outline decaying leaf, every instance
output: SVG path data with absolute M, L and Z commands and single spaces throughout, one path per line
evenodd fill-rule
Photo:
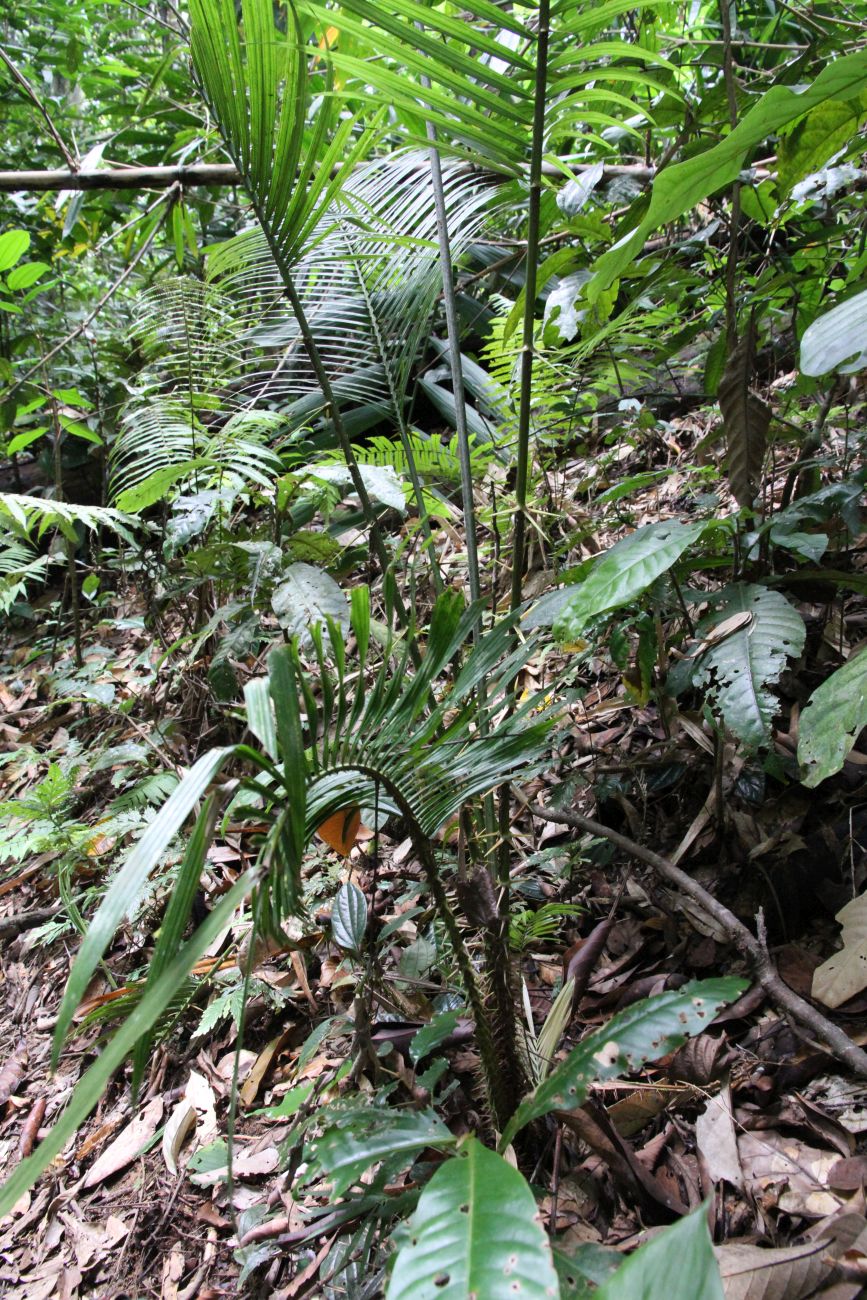
M 838 1158 L 836 1153 L 813 1148 L 796 1138 L 785 1137 L 775 1129 L 740 1134 L 737 1140 L 738 1152 L 747 1190 L 757 1199 L 786 1213 L 818 1219 L 841 1209 L 842 1201 L 829 1189 L 829 1175 Z
M 348 856 L 356 841 L 361 821 L 360 808 L 353 807 L 333 813 L 317 827 L 317 835 L 336 852 L 344 856 Z
M 739 506 L 746 509 L 753 504 L 760 482 L 772 409 L 752 391 L 750 385 L 754 372 L 755 331 L 753 321 L 730 353 L 718 390 L 719 403 L 723 418 L 728 454 L 728 470 L 731 489 Z
M 22 1045 L 8 1058 L 0 1070 L 0 1105 L 5 1105 L 23 1079 L 28 1059 L 28 1050 Z
M 739 1189 L 743 1189 L 744 1181 L 739 1158 L 730 1087 L 727 1081 L 717 1095 L 709 1098 L 706 1107 L 696 1120 L 696 1144 L 711 1183 L 717 1183 L 724 1180 Z
M 163 1103 L 161 1098 L 154 1098 L 132 1122 L 128 1124 L 104 1152 L 98 1157 L 84 1179 L 84 1187 L 91 1187 L 120 1171 L 136 1159 L 153 1137 L 163 1114 Z
M 749 1244 L 734 1243 L 715 1247 L 714 1251 L 720 1270 L 726 1300 L 800 1300 L 813 1294 L 818 1286 L 831 1270 L 825 1259 L 827 1242 L 821 1240 L 787 1248 L 765 1248 Z
M 812 987 L 812 996 L 831 1008 L 836 1008 L 867 987 L 867 892 L 852 900 L 838 912 L 836 918 L 841 923 L 843 948 L 814 971 Z

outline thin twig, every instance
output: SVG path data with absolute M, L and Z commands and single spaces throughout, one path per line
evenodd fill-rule
M 685 872 L 660 855 L 601 823 L 576 813 L 564 810 L 550 811 L 538 804 L 529 804 L 531 813 L 546 821 L 565 825 L 607 840 L 626 853 L 644 863 L 684 894 L 723 929 L 731 941 L 751 965 L 758 982 L 774 1005 L 825 1044 L 831 1053 L 861 1078 L 867 1078 L 867 1054 L 841 1029 L 782 981 L 764 944 L 728 909 Z
M 22 376 L 14 381 L 6 391 L 7 398 L 32 378 L 32 376 L 85 331 L 99 314 L 102 309 L 128 278 L 149 250 L 162 224 L 160 221 L 150 233 L 122 272 L 103 295 L 89 314 L 36 364 Z M 167 213 L 180 192 L 180 186 L 176 185 L 164 195 L 160 195 L 146 211 L 145 216 L 165 202 Z
M 0 46 L 0 58 L 7 67 L 15 80 L 31 100 L 43 118 L 51 135 L 62 154 L 67 165 L 72 172 L 77 171 L 78 161 L 67 147 L 63 139 L 34 87 L 19 69 L 5 51 Z

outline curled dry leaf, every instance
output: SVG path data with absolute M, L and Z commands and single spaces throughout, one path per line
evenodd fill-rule
M 43 1094 L 35 1103 L 31 1109 L 22 1127 L 19 1143 L 18 1151 L 20 1158 L 25 1158 L 31 1154 L 35 1144 L 39 1129 L 42 1124 L 45 1115 L 47 1100 Z
M 162 1141 L 162 1153 L 169 1172 L 175 1177 L 178 1173 L 178 1157 L 186 1139 L 196 1125 L 196 1109 L 188 1099 L 184 1098 L 177 1103 L 164 1129 Z

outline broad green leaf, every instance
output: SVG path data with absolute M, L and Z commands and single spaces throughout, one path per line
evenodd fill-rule
M 314 1157 L 319 1168 L 330 1181 L 332 1199 L 342 1196 L 369 1169 L 380 1161 L 399 1154 L 412 1157 L 429 1147 L 448 1150 L 458 1141 L 445 1124 L 432 1111 L 418 1112 L 363 1104 L 348 1108 L 346 1116 L 328 1130 L 315 1142 Z
M 84 995 L 94 971 L 125 916 L 133 915 L 140 901 L 146 880 L 222 766 L 234 751 L 234 746 L 207 751 L 182 779 L 154 819 L 147 827 L 111 884 L 85 935 L 71 971 L 58 1016 L 53 1045 L 52 1061 L 55 1066 L 73 1015 Z
M 856 373 L 867 365 L 867 289 L 836 306 L 813 321 L 804 333 L 800 347 L 800 370 L 808 376 L 818 376 L 838 368 L 842 374 Z
M 14 267 L 7 276 L 7 288 L 13 292 L 28 289 L 40 279 L 50 268 L 47 263 L 37 261 Z
M 263 746 L 270 759 L 277 762 L 278 756 L 277 737 L 273 704 L 270 693 L 268 677 L 251 678 L 244 686 L 244 696 L 248 729 Z
M 778 701 L 769 688 L 778 682 L 789 658 L 800 656 L 807 632 L 802 617 L 782 594 L 757 584 L 735 584 L 728 590 L 724 603 L 697 625 L 696 633 L 703 641 L 691 676 L 693 684 L 706 690 L 732 732 L 750 748 L 758 748 L 768 742 L 773 718 L 779 710 Z
M 856 133 L 865 113 L 864 93 L 847 101 L 830 100 L 814 109 L 789 133 L 781 138 L 777 147 L 777 186 L 780 195 L 787 195 L 797 183 L 820 169 L 842 149 Z
M 594 1294 L 594 1300 L 724 1300 L 723 1287 L 708 1228 L 707 1205 L 703 1205 L 666 1229 L 630 1255 Z
M 406 513 L 406 502 L 401 482 L 394 468 L 389 465 L 379 466 L 362 464 L 358 467 L 366 489 L 371 499 L 402 514 Z M 353 492 L 352 479 L 348 469 L 342 464 L 321 464 L 313 467 L 311 472 L 314 477 L 335 484 L 346 492 Z
M 699 539 L 707 527 L 706 523 L 684 524 L 674 520 L 644 526 L 619 542 L 598 560 L 587 579 L 574 589 L 574 593 L 561 609 L 554 623 L 554 636 L 563 643 L 578 641 L 589 624 L 601 615 L 636 600 L 661 576 L 674 566 L 687 549 Z
M 0 273 L 4 272 L 15 266 L 29 247 L 31 239 L 29 232 L 17 229 L 7 231 L 0 236 Z
M 198 457 L 187 460 L 183 464 L 166 466 L 149 475 L 134 487 L 127 489 L 119 494 L 116 501 L 117 508 L 128 513 L 135 514 L 148 508 L 164 498 L 171 487 L 182 480 L 192 476 L 198 469 L 206 467 L 214 463 L 207 457 Z
M 331 914 L 332 937 L 337 944 L 348 951 L 358 953 L 363 945 L 367 923 L 368 909 L 364 893 L 351 881 L 340 886 L 335 897 Z
M 76 421 L 69 417 L 61 414 L 59 417 L 60 423 L 65 431 L 71 435 L 99 446 L 101 446 L 103 441 L 99 434 L 80 421 Z
M 860 732 L 867 724 L 867 650 L 862 650 L 851 658 L 814 691 L 800 718 L 798 757 L 803 769 L 802 782 L 811 789 L 841 769 Z
M 746 986 L 743 980 L 731 978 L 693 982 L 678 990 L 667 992 L 635 1004 L 583 1039 L 534 1091 L 524 1099 L 504 1132 L 500 1146 L 505 1147 L 524 1126 L 554 1110 L 572 1110 L 583 1103 L 592 1084 L 637 1069 L 645 1060 L 655 1060 L 677 1047 L 690 1035 L 706 1029 L 720 1008 L 738 997 Z
M 346 633 L 349 628 L 349 612 L 345 595 L 333 578 L 322 570 L 302 562 L 296 562 L 285 569 L 282 578 L 272 593 L 271 602 L 275 614 L 289 637 L 298 637 L 300 646 L 306 651 L 312 648 L 310 627 L 317 624 L 325 625 L 330 618 Z
M 414 1036 L 410 1045 L 409 1052 L 413 1064 L 417 1064 L 453 1032 L 462 1013 L 456 1010 L 443 1012 L 437 1015 L 426 1025 L 421 1028 Z
M 388 1300 L 464 1300 L 474 1296 L 486 1300 L 513 1295 L 521 1300 L 557 1300 L 559 1286 L 547 1237 L 530 1187 L 520 1173 L 505 1160 L 470 1137 L 457 1156 L 444 1162 L 425 1188 L 409 1224 L 410 1242 L 399 1251 L 386 1294 Z
M 596 1289 L 623 1263 L 623 1257 L 616 1249 L 589 1242 L 576 1247 L 567 1253 L 555 1246 L 553 1251 L 555 1266 L 557 1270 L 561 1289 L 561 1300 L 590 1300 Z
M 248 895 L 254 884 L 254 872 L 246 872 L 219 901 L 211 913 L 152 987 L 132 1008 L 121 1026 L 105 1046 L 95 1062 L 80 1079 L 63 1114 L 32 1155 L 23 1160 L 0 1189 L 0 1217 L 8 1214 L 19 1199 L 63 1150 L 80 1126 L 97 1106 L 112 1075 L 133 1049 L 140 1038 L 149 1033 L 167 1008 L 197 961 L 207 950 L 229 921 L 234 911 Z
M 768 137 L 828 100 L 848 100 L 861 93 L 867 83 L 867 51 L 861 50 L 829 62 L 809 88 L 799 91 L 783 86 L 772 87 L 721 142 L 700 155 L 662 170 L 655 178 L 649 206 L 641 222 L 597 261 L 594 276 L 587 289 L 588 298 L 594 302 L 615 279 L 619 278 L 654 230 L 681 217 L 708 196 L 736 181 L 751 151 Z

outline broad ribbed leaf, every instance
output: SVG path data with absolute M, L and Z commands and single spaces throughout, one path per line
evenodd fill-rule
M 367 925 L 368 911 L 365 895 L 354 883 L 346 882 L 339 887 L 332 906 L 331 919 L 332 938 L 340 947 L 352 952 L 359 952 L 363 944 Z
M 867 650 L 862 650 L 851 658 L 814 691 L 800 718 L 798 756 L 803 769 L 802 782 L 811 789 L 841 769 L 860 732 L 867 726 Z
M 800 368 L 804 374 L 811 376 L 822 375 L 834 369 L 846 374 L 862 370 L 867 361 L 867 291 L 863 291 L 841 303 L 815 320 L 804 333 L 800 347 Z
M 804 646 L 806 631 L 802 617 L 782 594 L 759 585 L 735 584 L 728 591 L 723 604 L 699 623 L 696 631 L 706 648 L 700 651 L 692 676 L 693 684 L 704 688 L 722 714 L 727 726 L 750 748 L 758 748 L 768 742 L 773 718 L 779 710 L 778 701 L 770 689 L 779 679 L 789 659 L 799 656 Z
M 573 1110 L 584 1102 L 592 1083 L 636 1070 L 644 1061 L 657 1059 L 681 1044 L 688 1036 L 706 1029 L 720 1008 L 736 999 L 745 988 L 744 981 L 733 978 L 696 982 L 640 1002 L 620 1013 L 605 1025 L 586 1036 L 521 1104 L 504 1132 L 501 1144 L 504 1148 L 524 1126 L 554 1110 Z
M 724 1293 L 718 1265 L 715 1258 L 707 1222 L 707 1205 L 703 1204 L 691 1214 L 672 1225 L 630 1255 L 594 1294 L 595 1300 L 724 1300 Z
M 699 539 L 707 526 L 703 523 L 686 525 L 674 520 L 644 526 L 619 542 L 597 561 L 588 578 L 574 589 L 574 593 L 561 608 L 554 623 L 554 636 L 562 642 L 578 641 L 589 624 L 601 615 L 636 600 L 661 576 L 674 566 L 687 549 Z
M 409 1223 L 410 1242 L 399 1251 L 386 1294 L 388 1300 L 461 1300 L 514 1296 L 522 1300 L 557 1300 L 559 1286 L 547 1238 L 532 1192 L 522 1175 L 505 1160 L 470 1137 L 457 1156 L 443 1163 L 428 1184 Z
M 300 644 L 305 651 L 313 647 L 309 629 L 316 624 L 325 625 L 330 618 L 345 632 L 349 627 L 349 611 L 344 593 L 332 577 L 324 571 L 303 562 L 298 562 L 287 567 L 272 594 L 271 601 L 272 607 L 281 625 L 289 637 L 298 637 Z
M 730 354 L 717 392 L 723 419 L 726 443 L 729 481 L 733 495 L 741 508 L 751 507 L 759 488 L 772 410 L 750 387 L 754 371 L 754 330 L 752 322 Z

